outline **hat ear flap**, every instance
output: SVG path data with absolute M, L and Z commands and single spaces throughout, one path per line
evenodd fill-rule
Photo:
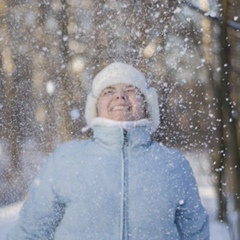
M 146 93 L 147 106 L 148 104 L 147 108 L 149 115 L 150 119 L 149 119 L 151 122 L 149 131 L 152 133 L 157 129 L 160 123 L 160 115 L 158 99 L 158 95 L 156 89 L 152 87 L 151 87 L 146 91 L 145 95 Z
M 87 97 L 87 99 L 85 109 L 85 117 L 87 124 L 87 125 L 91 127 L 91 123 L 93 119 L 97 117 L 97 109 L 96 107 L 97 103 L 97 99 L 93 96 L 92 92 L 90 92 Z

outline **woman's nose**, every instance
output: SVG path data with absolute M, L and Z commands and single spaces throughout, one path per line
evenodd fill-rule
M 125 91 L 121 90 L 117 91 L 115 94 L 115 98 L 118 99 L 126 100 L 126 96 Z

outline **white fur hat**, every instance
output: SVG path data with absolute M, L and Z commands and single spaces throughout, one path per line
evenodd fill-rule
M 150 132 L 154 132 L 157 128 L 159 124 L 159 111 L 158 98 L 157 94 L 156 89 L 152 87 L 148 87 L 146 80 L 143 74 L 138 70 L 132 66 L 124 63 L 118 62 L 114 62 L 106 67 L 95 76 L 92 83 L 92 91 L 88 94 L 85 111 L 85 118 L 89 127 L 92 127 L 92 123 L 93 119 L 97 117 L 96 105 L 98 98 L 103 90 L 108 87 L 114 85 L 119 84 L 123 84 L 132 85 L 138 88 L 142 93 L 145 97 L 147 102 L 147 108 L 149 115 L 150 124 L 149 129 Z

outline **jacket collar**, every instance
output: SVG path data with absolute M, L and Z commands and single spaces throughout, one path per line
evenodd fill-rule
M 98 126 L 113 127 L 117 127 L 121 128 L 126 129 L 134 127 L 138 127 L 143 126 L 148 128 L 149 127 L 151 123 L 147 118 L 138 120 L 139 121 L 116 121 L 100 117 L 97 117 L 92 120 L 90 128 L 91 127 Z
M 147 119 L 143 119 L 138 121 L 126 122 L 121 122 L 104 119 L 97 118 L 94 124 L 92 127 L 94 135 L 94 140 L 109 147 L 114 145 L 117 147 L 121 147 L 127 142 L 128 146 L 133 147 L 143 145 L 149 145 L 151 141 L 151 137 L 148 128 L 149 121 Z

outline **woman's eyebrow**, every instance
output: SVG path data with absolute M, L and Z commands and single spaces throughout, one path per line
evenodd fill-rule
M 110 86 L 108 87 L 107 87 L 102 91 L 109 90 L 113 90 L 115 88 Z

